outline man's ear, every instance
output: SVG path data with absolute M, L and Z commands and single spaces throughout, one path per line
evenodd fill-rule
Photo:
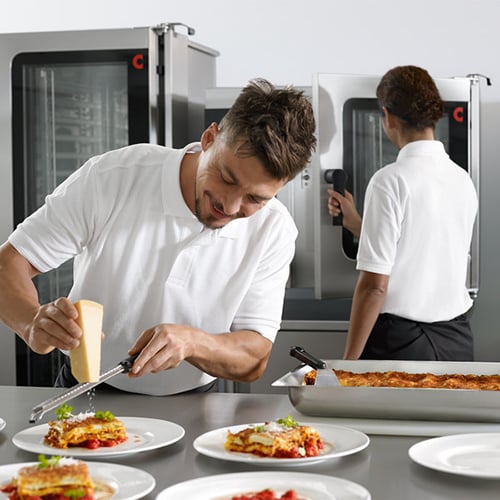
M 217 136 L 219 132 L 219 128 L 217 123 L 213 122 L 208 126 L 202 134 L 201 139 L 201 145 L 203 150 L 209 149 L 207 148 L 214 143 Z

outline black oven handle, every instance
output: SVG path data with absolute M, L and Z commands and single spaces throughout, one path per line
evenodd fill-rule
M 333 189 L 341 194 L 345 197 L 345 189 L 347 178 L 347 173 L 342 169 L 329 169 L 325 171 L 324 176 L 326 182 L 332 185 Z M 343 217 L 341 213 L 337 216 L 332 217 L 332 224 L 336 226 L 342 226 Z

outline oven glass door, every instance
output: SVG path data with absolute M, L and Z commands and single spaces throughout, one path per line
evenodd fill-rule
M 386 136 L 382 126 L 382 114 L 375 98 L 352 98 L 345 101 L 343 113 L 343 168 L 347 174 L 346 189 L 352 193 L 359 213 L 363 213 L 365 192 L 370 179 L 376 171 L 386 165 L 395 161 L 398 153 L 397 149 Z M 451 159 L 467 171 L 469 171 L 467 102 L 456 102 L 446 101 L 444 115 L 436 125 L 435 138 L 443 143 Z M 342 231 L 342 244 L 345 255 L 352 259 L 356 258 L 358 247 L 358 239 L 346 230 Z
M 47 194 L 92 156 L 133 143 L 149 142 L 148 50 L 129 50 L 68 51 L 39 53 L 20 53 L 14 59 L 12 65 L 12 100 L 14 219 L 15 226 L 42 205 Z M 18 385 L 52 385 L 60 365 L 60 352 L 47 356 L 35 355 L 19 339 L 16 348 Z M 72 260 L 57 269 L 34 278 L 41 303 L 46 303 L 58 297 L 67 295 L 72 284 Z

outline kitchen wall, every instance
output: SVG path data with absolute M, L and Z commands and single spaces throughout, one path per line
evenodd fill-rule
M 83 2 L 69 2 L 65 0 L 19 0 L 9 3 L 9 11 L 0 17 L 0 33 L 142 26 L 178 21 L 196 28 L 195 40 L 220 51 L 217 67 L 217 86 L 242 86 L 252 77 L 263 76 L 278 84 L 310 85 L 312 74 L 318 72 L 381 74 L 391 67 L 401 64 L 415 64 L 427 68 L 434 77 L 444 77 L 479 73 L 489 76 L 494 84 L 490 87 L 482 86 L 482 153 L 480 242 L 481 248 L 480 292 L 474 310 L 473 325 L 477 335 L 476 349 L 478 360 L 500 361 L 500 335 L 495 316 L 500 304 L 500 225 L 496 221 L 500 175 L 496 146 L 500 122 L 500 65 L 497 55 L 500 39 L 498 24 L 500 5 L 496 0 L 421 0 L 417 2 L 403 2 L 399 0 L 255 0 L 249 2 L 234 0 L 178 0 L 142 0 L 137 2 L 118 0 L 87 0 Z M 4 329 L 0 328 L 0 384 L 14 384 L 13 337 Z M 0 234 L 2 242 L 7 234 Z

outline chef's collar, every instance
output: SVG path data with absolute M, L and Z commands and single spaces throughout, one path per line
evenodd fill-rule
M 437 140 L 419 140 L 410 142 L 401 148 L 398 154 L 398 159 L 413 156 L 432 155 L 439 154 L 443 154 L 448 156 L 442 142 Z
M 180 167 L 183 159 L 186 154 L 193 154 L 201 151 L 201 144 L 197 142 L 189 144 L 184 149 L 175 149 L 170 151 L 162 176 L 162 184 L 163 208 L 165 214 L 192 219 L 197 219 L 191 211 L 185 202 L 181 191 L 180 182 Z

